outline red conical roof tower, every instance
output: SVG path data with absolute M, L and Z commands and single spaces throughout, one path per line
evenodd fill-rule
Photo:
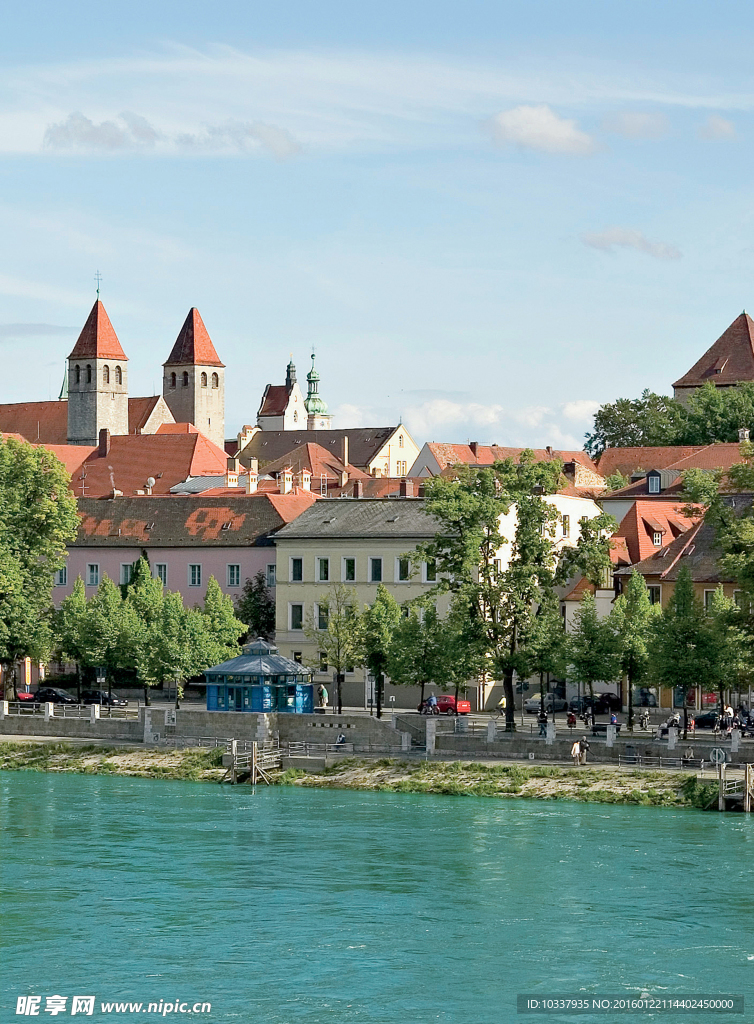
M 163 365 L 178 365 L 183 366 L 192 364 L 223 367 L 200 315 L 196 308 L 192 307 L 180 331 L 175 343 L 167 360 Z
M 86 359 L 103 358 L 127 361 L 127 357 L 123 350 L 106 311 L 101 301 L 97 299 L 68 359 Z

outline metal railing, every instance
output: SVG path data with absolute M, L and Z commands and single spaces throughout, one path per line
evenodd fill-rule
M 304 741 L 292 741 L 285 744 L 283 748 L 284 753 L 288 756 L 309 756 L 313 754 L 332 753 L 354 753 L 354 744 L 346 742 L 342 743 L 312 743 Z
M 91 709 L 93 705 L 73 704 L 58 704 L 52 703 L 50 717 L 54 718 L 91 720 L 92 713 Z M 45 717 L 45 703 L 39 703 L 8 701 L 8 716 L 22 716 Z M 139 716 L 139 708 L 129 708 L 100 706 L 99 719 L 137 720 Z

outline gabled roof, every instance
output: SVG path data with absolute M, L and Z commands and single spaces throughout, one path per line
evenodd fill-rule
M 434 456 L 442 470 L 459 463 L 478 466 L 491 465 L 497 461 L 503 461 L 509 458 L 518 461 L 525 448 L 494 445 L 484 445 L 475 443 L 465 444 L 456 444 L 429 442 L 427 446 Z M 584 451 L 564 451 L 548 448 L 544 449 L 532 449 L 536 461 L 548 461 L 559 460 L 563 462 L 577 462 L 595 473 L 599 472 L 595 464 Z
M 710 380 L 717 386 L 729 386 L 737 383 L 754 381 L 754 322 L 744 311 L 733 322 L 687 373 L 674 383 L 673 388 L 697 387 Z
M 78 504 L 81 520 L 77 537 L 71 547 L 187 547 L 191 548 L 206 547 L 269 546 L 272 542 L 270 536 L 286 522 L 273 503 L 265 496 L 251 500 L 246 495 L 212 498 L 180 496 L 166 497 L 119 497 L 111 500 L 80 498 Z
M 20 433 L 24 438 L 33 443 L 66 445 L 68 436 L 68 403 L 64 400 L 6 404 L 0 404 L 0 433 Z
M 311 442 L 319 445 L 339 458 L 343 455 L 343 439 L 347 436 L 349 443 L 349 464 L 365 470 L 398 428 L 395 426 L 383 427 L 286 431 L 280 430 L 270 431 L 260 430 L 252 438 L 240 454 L 245 465 L 250 457 L 257 457 L 260 467 L 277 460 L 290 452 L 292 446 Z
M 286 385 L 267 385 L 262 400 L 258 413 L 258 417 L 267 416 L 281 416 L 285 413 L 290 397 L 290 391 Z M 306 412 L 303 409 L 302 414 Z
M 604 478 L 617 472 L 629 477 L 638 470 L 662 469 L 675 464 L 678 460 L 704 450 L 706 445 L 692 446 L 631 447 L 617 448 L 607 448 L 601 455 L 598 462 L 598 471 Z
M 127 362 L 127 357 L 122 348 L 102 302 L 98 299 L 95 303 L 73 349 L 68 359 L 109 358 Z
M 648 464 L 642 468 L 649 472 L 656 470 L 660 472 L 662 491 L 660 495 L 653 495 L 653 498 L 673 497 L 677 498 L 683 491 L 682 473 L 686 470 L 694 468 L 710 471 L 719 469 L 726 470 L 744 461 L 740 449 L 740 443 L 715 443 L 704 446 L 696 446 L 691 453 L 663 466 L 656 465 L 654 460 L 648 459 Z M 646 476 L 605 496 L 608 500 L 617 497 L 638 497 L 648 494 L 648 482 Z M 657 450 L 649 448 L 644 450 L 650 453 Z M 662 452 L 668 452 L 672 449 L 658 449 Z
M 197 308 L 192 307 L 179 333 L 170 355 L 163 365 L 206 365 L 223 367 Z
M 280 458 L 271 463 L 266 464 L 264 468 L 265 475 L 273 475 L 282 471 L 286 468 L 291 468 L 295 474 L 303 469 L 308 469 L 312 477 L 312 485 L 318 485 L 324 476 L 328 486 L 340 487 L 342 474 L 346 473 L 349 480 L 361 479 L 366 482 L 373 479 L 370 475 L 351 465 L 346 466 L 336 454 L 313 442 L 307 442 L 298 445 Z
M 424 499 L 413 498 L 397 499 L 366 499 L 322 498 L 278 534 L 279 539 L 297 539 L 370 538 L 390 539 L 395 538 L 421 540 L 434 537 L 439 528 L 439 523 L 426 513 Z
M 656 553 L 659 549 L 654 544 L 654 533 L 659 532 L 662 536 L 661 548 L 666 546 L 694 525 L 694 520 L 683 515 L 684 504 L 680 503 L 671 503 L 661 500 L 637 500 L 623 518 L 618 529 L 613 537 L 613 547 L 611 551 L 611 558 L 614 564 L 634 564 Z
M 128 411 L 129 433 L 137 433 L 141 432 L 148 422 L 156 407 L 161 400 L 160 395 L 135 398 L 129 398 L 128 403 Z

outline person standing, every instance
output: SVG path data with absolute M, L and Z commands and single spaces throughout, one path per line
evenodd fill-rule
M 580 764 L 581 750 L 580 745 L 580 741 L 576 740 L 573 744 L 571 750 L 571 755 L 574 761 L 574 766 L 578 766 Z
M 547 730 L 548 716 L 546 710 L 542 707 L 539 712 L 538 716 L 539 730 L 539 736 L 546 736 Z
M 585 765 L 587 762 L 587 756 L 590 746 L 585 735 L 579 743 L 580 764 Z
M 319 707 L 323 709 L 327 709 L 329 696 L 326 687 L 322 684 L 320 684 L 317 690 L 318 697 L 319 701 Z

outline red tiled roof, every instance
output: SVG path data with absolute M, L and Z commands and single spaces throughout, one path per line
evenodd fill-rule
M 127 362 L 127 357 L 122 348 L 109 318 L 101 301 L 97 300 L 94 305 L 74 347 L 68 359 L 109 358 Z
M 620 448 L 607 448 L 600 457 L 598 463 L 598 471 L 604 478 L 617 472 L 629 477 L 638 470 L 663 469 L 675 464 L 678 460 L 704 450 L 705 445 L 693 446 L 630 447 Z
M 694 365 L 672 385 L 676 388 L 700 386 L 710 379 L 717 386 L 728 386 L 747 381 L 754 381 L 754 321 L 743 311 Z
M 587 593 L 596 594 L 596 587 L 584 577 L 581 577 L 567 594 L 563 598 L 564 601 L 573 601 L 580 602 Z
M 223 367 L 197 308 L 192 307 L 179 333 L 169 357 L 163 365 L 209 365 Z
M 671 464 L 666 468 L 678 469 L 682 471 L 691 468 L 697 468 L 705 470 L 721 469 L 726 470 L 744 461 L 740 448 L 740 443 L 714 443 L 705 447 L 693 454 L 679 459 Z
M 289 392 L 287 386 L 283 385 L 267 385 L 263 397 L 258 414 L 258 416 L 279 416 L 283 415 L 287 406 L 289 398 Z
M 159 426 L 156 433 L 161 434 L 198 434 L 199 430 L 194 424 L 187 422 L 178 422 L 176 423 L 166 423 Z
M 625 516 L 613 537 L 614 543 L 611 553 L 611 558 L 614 564 L 635 564 L 652 555 L 669 544 L 694 525 L 694 520 L 683 515 L 684 504 L 680 503 L 671 504 L 666 500 L 636 500 Z M 656 531 L 662 533 L 662 544 L 658 547 L 654 545 L 653 535 Z
M 54 445 L 50 444 L 43 446 L 51 452 L 64 464 L 66 469 L 71 476 L 80 469 L 83 464 L 98 448 L 78 445 Z
M 295 492 L 284 495 L 278 494 L 267 494 L 268 499 L 281 517 L 288 523 L 294 520 L 317 500 L 317 495 L 297 488 Z
M 129 398 L 128 407 L 129 433 L 138 433 L 145 427 L 157 404 L 160 400 L 160 396 L 147 396 L 149 397 Z
M 68 436 L 67 427 L 68 408 L 66 400 L 22 403 L 0 404 L 0 433 L 18 433 L 31 442 L 50 444 L 66 445 Z
M 440 466 L 441 470 L 460 463 L 471 465 L 487 465 L 510 458 L 517 462 L 525 448 L 505 447 L 496 445 L 466 444 L 453 444 L 430 442 L 428 446 Z M 534 458 L 538 461 L 546 461 L 559 460 L 565 463 L 574 461 L 596 473 L 598 472 L 596 465 L 584 451 L 563 451 L 551 449 L 533 449 Z
M 274 475 L 290 467 L 295 474 L 306 468 L 312 475 L 312 485 L 319 487 L 321 479 L 324 477 L 328 486 L 341 487 L 342 473 L 347 473 L 349 481 L 357 480 L 368 481 L 373 478 L 360 469 L 350 465 L 346 466 L 336 455 L 315 443 L 309 442 L 295 446 L 292 450 L 273 462 L 264 466 L 264 475 Z

